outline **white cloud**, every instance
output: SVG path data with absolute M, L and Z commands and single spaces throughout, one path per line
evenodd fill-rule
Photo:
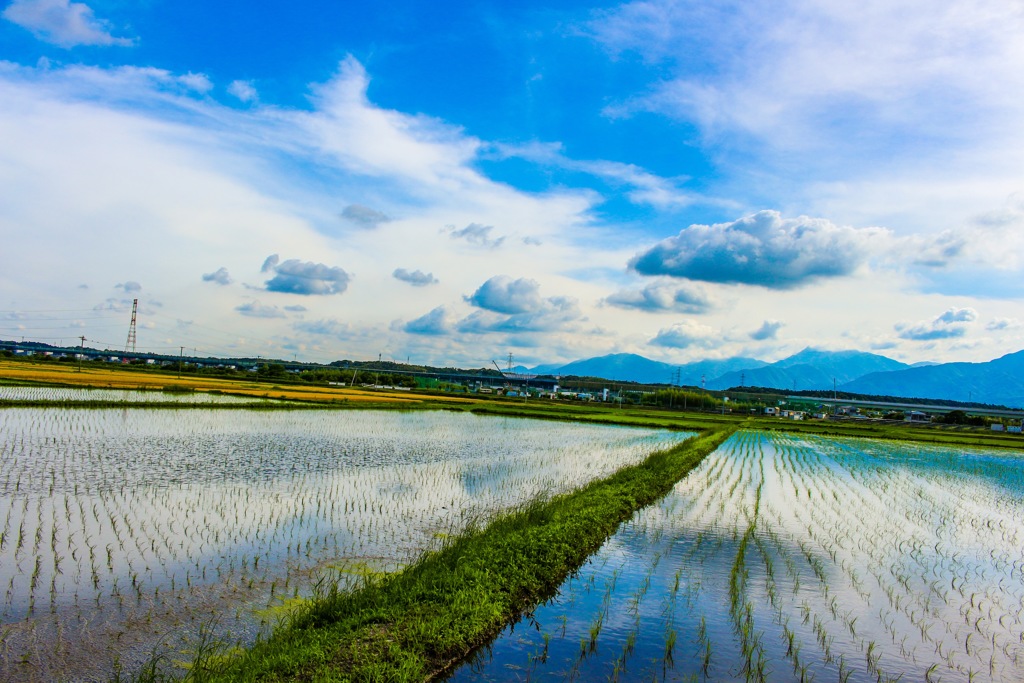
M 957 237 L 971 232 L 970 217 L 1024 188 L 1019 162 L 1024 155 L 1024 100 L 1015 94 L 1024 91 L 1024 16 L 1018 4 L 997 0 L 950 0 L 938 6 L 926 0 L 868 0 L 857 4 L 795 0 L 760 2 L 680 0 L 638 0 L 595 12 L 583 30 L 619 61 L 637 69 L 641 75 L 630 91 L 608 105 L 607 114 L 619 118 L 650 111 L 696 128 L 698 135 L 684 142 L 701 146 L 716 168 L 701 192 L 734 198 L 746 209 L 769 206 L 785 213 L 827 216 L 840 224 L 885 226 L 899 236 L 930 235 L 952 229 Z M 946 281 L 955 286 L 977 284 L 983 269 Z M 984 259 L 999 262 L 1021 249 L 991 251 Z M 955 293 L 936 277 L 931 290 Z M 941 250 L 922 257 L 943 259 Z
M 352 204 L 345 207 L 341 214 L 342 218 L 362 228 L 375 228 L 382 223 L 390 222 L 391 218 L 383 213 L 362 205 L 356 204 Z
M 931 321 L 923 321 L 911 324 L 907 323 L 896 324 L 895 328 L 900 338 L 916 341 L 931 341 L 963 337 L 967 333 L 969 324 L 977 320 L 978 314 L 973 308 L 951 308 L 946 311 Z
M 235 80 L 230 83 L 227 89 L 228 93 L 235 97 L 243 103 L 254 103 L 258 101 L 258 92 L 251 81 L 241 80 Z
M 762 211 L 732 222 L 710 225 L 692 225 L 634 257 L 630 264 L 638 273 L 646 275 L 666 275 L 710 282 L 748 284 L 781 289 L 796 287 L 823 278 L 849 275 L 866 262 L 871 254 L 885 249 L 891 233 L 881 228 L 857 228 L 836 226 L 828 220 L 804 217 L 785 219 L 776 211 Z
M 521 335 L 525 333 L 552 332 L 565 329 L 583 318 L 576 299 L 569 297 L 552 297 L 542 300 L 536 307 L 508 315 L 503 315 L 487 310 L 476 311 L 457 323 L 458 332 L 471 334 L 503 333 L 513 335 Z M 527 336 L 520 336 L 517 341 L 521 345 L 538 344 L 538 341 Z
M 587 261 L 608 267 L 621 264 L 626 256 L 576 243 L 575 230 L 588 223 L 589 199 L 571 191 L 531 195 L 489 180 L 473 167 L 477 141 L 438 121 L 376 108 L 364 98 L 361 69 L 348 68 L 318 91 L 312 111 L 258 104 L 243 110 L 221 105 L 201 92 L 203 81 L 158 69 L 74 67 L 35 69 L 0 63 L 0 126 L 7 141 L 0 163 L 6 198 L 0 211 L 0 230 L 28 252 L 48 248 L 53 264 L 70 283 L 43 275 L 31 262 L 12 263 L 0 276 L 0 289 L 23 306 L 46 308 L 61 300 L 80 283 L 94 281 L 96 272 L 117 272 L 128 262 L 147 275 L 146 291 L 167 300 L 162 339 L 181 340 L 207 334 L 211 353 L 271 353 L 298 334 L 312 336 L 319 359 L 334 360 L 337 353 L 371 356 L 390 343 L 387 320 L 410 320 L 441 301 L 456 301 L 502 268 L 513 268 L 529 277 L 549 277 L 562 263 Z M 273 306 L 258 308 L 242 297 L 244 288 L 211 287 L 194 273 L 193 262 L 198 253 L 214 259 L 234 281 L 280 284 L 281 257 L 266 258 L 283 244 L 294 254 L 315 254 L 312 264 L 330 270 L 342 263 L 359 263 L 361 286 L 346 291 L 344 328 L 317 324 L 340 316 L 332 297 L 304 297 L 304 330 L 275 322 Z M 375 206 L 385 197 L 389 210 L 407 217 L 379 222 L 374 230 L 340 231 L 337 188 L 340 181 L 348 194 Z M 449 276 L 429 287 L 411 287 L 393 276 L 395 263 L 428 263 Z M 437 225 L 486 227 L 507 222 L 519 226 L 498 255 L 480 247 L 503 239 L 493 231 L 471 229 L 460 239 L 437 239 Z M 554 318 L 580 316 L 579 308 L 551 305 L 531 320 L 507 321 L 520 329 L 549 326 Z M 479 350 L 458 339 L 436 353 L 475 358 Z M 122 238 L 128 228 L 155 248 L 139 251 Z M 340 292 L 340 272 L 311 278 Z M 581 286 L 571 278 L 553 276 L 573 299 Z M 198 323 L 187 329 L 173 324 L 177 318 Z M 59 201 L 40 201 L 58 189 Z M 265 261 L 267 277 L 256 270 Z M 344 350 L 331 346 L 344 339 Z
M 445 306 L 440 306 L 426 314 L 405 324 L 402 329 L 407 333 L 419 335 L 444 335 L 449 333 L 454 329 L 455 317 Z
M 203 274 L 201 279 L 205 282 L 213 282 L 222 286 L 231 284 L 233 281 L 226 267 L 222 267 L 213 272 L 204 274 Z
M 344 269 L 319 263 L 305 262 L 295 259 L 279 262 L 276 253 L 265 260 L 261 272 L 274 272 L 273 277 L 265 283 L 267 291 L 305 295 L 331 295 L 344 293 L 352 277 Z
M 276 306 L 263 304 L 257 300 L 234 307 L 236 311 L 247 317 L 268 319 L 279 318 L 284 318 L 287 316 Z
M 684 349 L 692 347 L 708 348 L 722 342 L 722 338 L 712 327 L 690 320 L 685 320 L 661 331 L 649 342 L 654 345 L 678 349 Z
M 510 276 L 498 275 L 489 279 L 476 290 L 473 295 L 466 297 L 467 301 L 473 305 L 486 310 L 507 314 L 528 313 L 539 309 L 543 302 L 539 294 L 539 283 L 532 279 L 522 278 L 514 280 Z
M 995 318 L 986 325 L 985 329 L 989 331 L 993 331 L 1014 330 L 1021 329 L 1024 325 L 1020 320 L 1013 318 Z
M 457 229 L 453 225 L 446 226 L 445 231 L 447 231 L 452 239 L 460 239 L 472 244 L 492 249 L 494 249 L 501 246 L 505 240 L 505 236 L 491 237 L 491 233 L 495 230 L 493 226 L 471 223 L 463 228 Z
M 626 191 L 626 197 L 635 204 L 645 204 L 661 209 L 673 209 L 685 207 L 697 203 L 720 203 L 686 190 L 682 186 L 689 178 L 665 178 L 652 173 L 635 164 L 600 160 L 578 160 L 567 157 L 558 144 L 529 143 L 524 145 L 495 144 L 495 150 L 500 158 L 516 157 L 545 165 L 588 174 L 602 179 L 615 186 L 624 186 L 632 188 Z
M 111 35 L 109 23 L 95 17 L 91 8 L 83 3 L 71 2 L 67 0 L 13 0 L 2 13 L 4 18 L 29 30 L 39 39 L 66 48 L 82 45 L 107 46 L 132 46 L 133 40 Z
M 705 288 L 693 283 L 682 284 L 669 282 L 654 282 L 639 290 L 620 290 L 606 297 L 603 302 L 614 307 L 652 312 L 663 312 L 670 311 L 693 314 L 705 313 L 713 307 L 712 301 Z
M 845 146 L 885 142 L 871 132 L 905 131 L 913 137 L 941 135 L 961 141 L 974 131 L 954 132 L 968 119 L 1003 120 L 1008 108 L 1021 109 L 1008 94 L 1020 89 L 1024 54 L 1019 37 L 1024 29 L 1024 16 L 1015 5 L 996 0 L 953 0 L 939 8 L 923 0 L 867 0 L 854 6 L 842 3 L 787 0 L 777 3 L 724 2 L 711 6 L 697 0 L 640 0 L 600 14 L 590 26 L 591 33 L 613 52 L 635 51 L 650 61 L 674 65 L 676 73 L 634 106 L 678 112 L 700 123 L 708 133 L 743 130 L 781 148 L 821 143 L 823 134 Z M 832 134 L 853 130 L 864 132 L 868 139 L 839 140 Z M 696 62 L 690 58 L 696 50 L 704 59 Z
M 420 270 L 410 271 L 404 268 L 398 268 L 391 274 L 394 278 L 412 285 L 416 287 L 422 287 L 438 283 L 439 281 L 434 277 L 432 273 L 424 273 Z

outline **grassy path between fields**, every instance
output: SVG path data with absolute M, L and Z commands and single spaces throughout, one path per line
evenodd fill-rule
M 429 553 L 412 566 L 350 593 L 327 589 L 296 612 L 266 640 L 229 657 L 213 655 L 198 659 L 187 674 L 188 681 L 423 681 L 440 677 L 507 626 L 553 594 L 571 572 L 580 567 L 634 512 L 659 500 L 734 431 L 724 428 L 695 437 L 571 493 L 535 503 L 522 510 L 500 516 L 481 530 L 468 532 L 439 551 Z M 137 680 L 167 680 L 158 670 L 142 674 Z

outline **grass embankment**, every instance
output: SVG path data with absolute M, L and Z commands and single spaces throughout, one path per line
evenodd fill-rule
M 637 510 L 657 501 L 733 432 L 728 428 L 692 438 L 674 448 L 652 454 L 643 462 L 583 488 L 499 517 L 481 530 L 465 533 L 441 550 L 429 553 L 401 573 L 386 576 L 352 593 L 328 590 L 301 607 L 270 638 L 235 656 L 210 658 L 194 663 L 187 680 L 220 681 L 421 681 L 439 676 L 497 635 L 508 624 L 552 595 L 570 573 L 578 568 Z

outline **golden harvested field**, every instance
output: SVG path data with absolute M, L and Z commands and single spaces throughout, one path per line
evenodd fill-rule
M 17 381 L 72 386 L 120 389 L 151 389 L 178 388 L 204 392 L 215 391 L 227 394 L 319 402 L 357 402 L 418 404 L 427 401 L 467 402 L 466 398 L 437 396 L 426 397 L 403 391 L 387 391 L 337 387 L 277 385 L 271 382 L 258 382 L 186 375 L 179 378 L 173 375 L 126 370 L 116 367 L 105 368 L 83 367 L 80 372 L 76 365 L 32 363 L 17 361 L 0 360 L 0 378 Z

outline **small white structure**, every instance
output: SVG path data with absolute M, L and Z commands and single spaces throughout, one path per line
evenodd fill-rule
M 778 409 L 775 407 L 766 407 L 764 410 L 764 414 L 768 416 L 778 416 Z
M 905 415 L 905 422 L 926 423 L 931 422 L 931 416 L 926 413 L 919 411 L 908 411 Z
M 1004 425 L 1000 423 L 995 423 L 991 424 L 991 430 L 995 432 L 1000 432 L 1004 431 Z

